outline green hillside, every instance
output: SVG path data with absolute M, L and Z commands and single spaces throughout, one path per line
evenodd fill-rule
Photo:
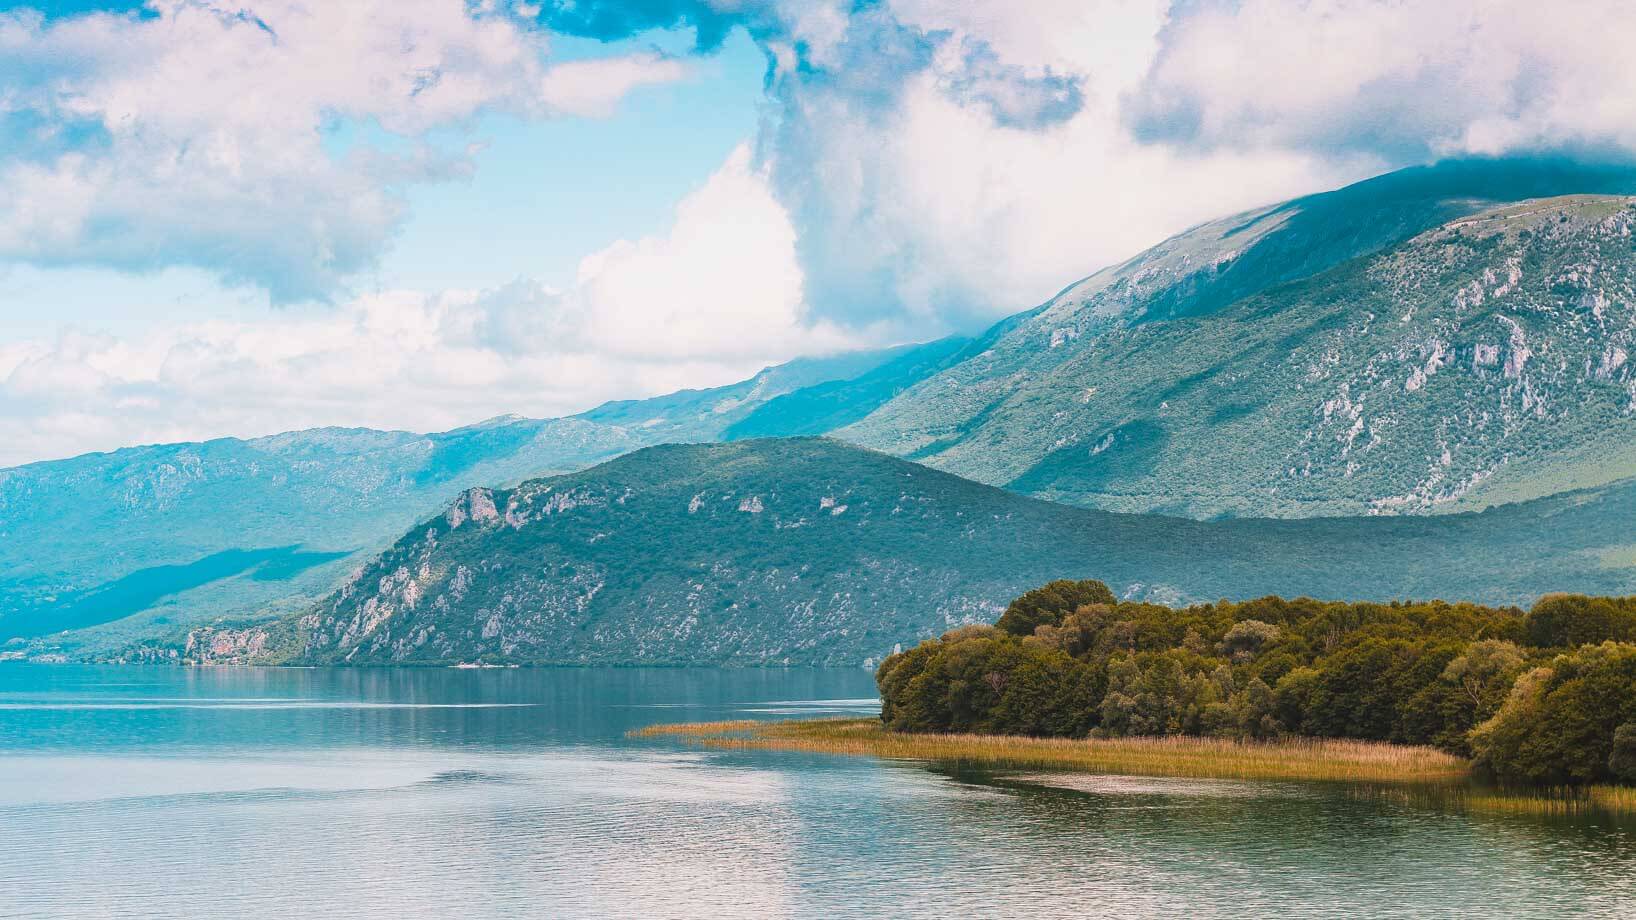
M 1426 517 L 1201 521 L 1070 508 L 1030 499 L 829 439 L 783 439 L 646 449 L 583 472 L 527 482 L 513 490 L 469 490 L 441 516 L 416 527 L 334 596 L 303 616 L 223 642 L 216 659 L 230 659 L 256 647 L 311 663 L 606 663 L 859 664 L 963 622 L 992 621 L 1010 597 L 1058 577 L 1101 577 L 1123 596 L 1168 602 L 1277 594 L 1368 599 L 1455 597 L 1493 603 L 1527 603 L 1546 591 L 1636 592 L 1636 553 L 1627 524 L 1636 509 L 1636 485 L 1626 484 L 1475 513 Z

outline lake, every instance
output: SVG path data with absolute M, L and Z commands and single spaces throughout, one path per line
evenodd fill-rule
M 0 664 L 0 917 L 558 917 L 1343 916 L 1636 916 L 1636 828 L 1604 817 L 1544 818 L 1473 814 L 1431 801 L 1318 785 L 1105 778 L 1073 791 L 931 765 L 788 753 L 700 751 L 670 740 L 627 740 L 626 731 L 656 722 L 876 712 L 872 675 L 862 670 L 358 670 L 129 668 Z

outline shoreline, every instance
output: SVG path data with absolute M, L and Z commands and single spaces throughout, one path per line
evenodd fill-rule
M 1420 790 L 1437 799 L 1456 802 L 1465 810 L 1499 816 L 1546 818 L 1597 812 L 1628 820 L 1636 816 L 1636 788 L 1601 785 L 1571 789 L 1506 790 L 1474 784 L 1469 761 L 1432 748 L 1342 739 L 1302 738 L 1264 743 L 1180 736 L 1097 739 L 1071 739 L 962 734 L 901 734 L 887 731 L 877 718 L 758 720 L 658 724 L 628 732 L 631 738 L 669 739 L 719 750 L 763 750 L 879 757 L 888 760 L 957 763 L 1027 772 L 1012 779 L 1083 792 L 1087 783 L 1074 777 L 1140 777 L 1200 780 L 1318 782 L 1376 789 Z

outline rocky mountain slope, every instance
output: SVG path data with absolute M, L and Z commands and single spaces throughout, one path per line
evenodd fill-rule
M 1619 594 L 1636 591 L 1636 552 L 1627 523 L 1636 511 L 1636 486 L 1629 483 L 1476 513 L 1422 517 L 1201 521 L 1080 509 L 1034 500 L 829 439 L 768 439 L 728 444 L 652 447 L 579 473 L 526 482 L 511 490 L 469 489 L 440 516 L 419 525 L 318 608 L 273 627 L 197 632 L 186 645 L 205 660 L 279 659 L 316 663 L 607 663 L 858 664 L 963 622 L 992 620 L 1012 596 L 1055 577 L 1101 577 L 1126 596 L 1175 601 L 1282 594 L 1375 599 L 1442 597 L 1522 604 L 1555 589 Z
M 1631 172 L 1546 161 L 1492 161 L 1405 171 L 1325 195 L 1207 224 L 1070 288 L 1045 306 L 997 327 L 982 347 L 836 435 L 988 483 L 1077 505 L 1202 517 L 1422 513 L 1482 507 L 1636 475 L 1636 391 L 1628 361 L 1636 322 L 1636 211 L 1625 196 L 1543 193 L 1636 190 Z
M 959 339 L 937 343 L 789 362 L 734 385 L 638 401 L 611 403 L 574 418 L 541 420 L 506 417 L 434 435 L 360 429 L 317 429 L 254 439 L 148 446 L 0 470 L 0 651 L 107 650 L 203 618 L 289 611 L 309 603 L 411 525 L 475 484 L 502 485 L 528 477 L 579 469 L 642 446 L 667 441 L 717 439 L 771 401 L 816 385 L 865 378 L 852 390 L 830 387 L 808 413 L 801 401 L 775 412 L 773 426 L 810 426 L 810 412 L 858 417 L 935 368 L 963 344 Z M 77 628 L 75 636 L 31 641 L 66 628 Z

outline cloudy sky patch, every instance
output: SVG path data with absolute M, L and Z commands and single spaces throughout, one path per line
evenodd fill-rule
M 1636 147 L 1636 91 L 1621 38 L 1636 32 L 1636 14 L 1618 2 L 1497 0 L 1104 0 L 882 0 L 577 0 L 573 2 L 154 0 L 146 4 L 32 4 L 0 10 L 0 314 L 0 465 L 143 441 L 258 434 L 327 423 L 434 430 L 502 413 L 561 414 L 611 399 L 728 382 L 788 357 L 968 332 L 1042 300 L 1068 283 L 1199 221 L 1437 157 L 1564 149 L 1624 156 Z

